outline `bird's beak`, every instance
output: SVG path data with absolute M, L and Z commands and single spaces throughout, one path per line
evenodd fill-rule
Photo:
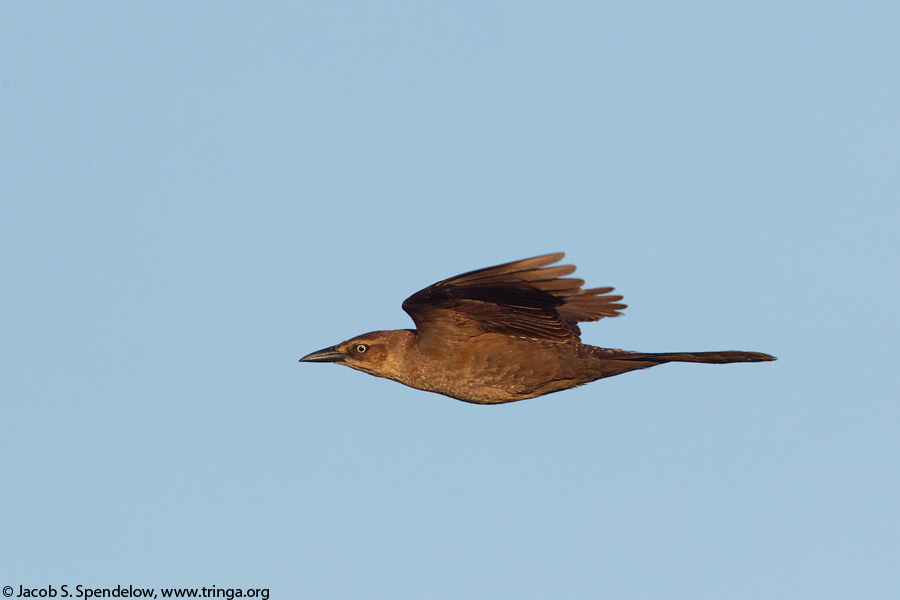
M 346 357 L 345 353 L 337 349 L 336 345 L 309 354 L 301 358 L 299 362 L 342 362 Z

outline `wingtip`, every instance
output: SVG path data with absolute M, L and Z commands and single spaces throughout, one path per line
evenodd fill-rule
M 521 269 L 530 268 L 542 268 L 562 260 L 565 256 L 565 252 L 555 252 L 553 253 L 546 254 L 507 263 L 507 265 L 518 265 Z
M 503 264 L 514 264 L 519 263 L 538 264 L 541 266 L 549 265 L 557 262 L 563 259 L 566 254 L 560 251 L 561 252 L 554 252 L 530 257 Z

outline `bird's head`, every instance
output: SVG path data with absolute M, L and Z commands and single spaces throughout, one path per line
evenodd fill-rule
M 416 334 L 410 330 L 391 330 L 389 331 L 377 331 L 359 335 L 338 344 L 309 354 L 300 359 L 300 362 L 330 362 L 344 365 L 379 377 L 383 377 L 403 382 L 406 368 L 410 365 L 406 360 L 407 350 L 414 342 Z

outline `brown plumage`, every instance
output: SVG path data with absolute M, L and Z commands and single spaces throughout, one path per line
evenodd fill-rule
M 302 357 L 301 362 L 334 362 L 380 377 L 388 378 L 412 387 L 479 404 L 496 404 L 521 400 L 575 387 L 599 379 L 668 362 L 722 363 L 771 361 L 776 359 L 765 353 L 738 351 L 659 353 L 643 353 L 595 347 L 581 343 L 578 323 L 617 316 L 626 308 L 611 287 L 582 289 L 583 280 L 564 277 L 576 271 L 573 265 L 547 266 L 562 260 L 564 253 L 555 253 L 468 272 L 433 284 L 404 300 L 403 308 L 414 320 L 417 330 L 374 331 Z

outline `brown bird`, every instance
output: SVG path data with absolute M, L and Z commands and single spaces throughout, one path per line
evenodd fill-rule
M 420 389 L 479 404 L 498 404 L 522 400 L 579 386 L 588 382 L 669 362 L 722 363 L 773 361 L 773 355 L 746 351 L 646 353 L 596 347 L 581 343 L 578 322 L 618 316 L 627 305 L 619 303 L 623 296 L 610 294 L 612 287 L 581 289 L 584 280 L 564 277 L 575 271 L 575 265 L 546 266 L 563 259 L 564 253 L 554 253 L 468 272 L 431 285 L 406 299 L 402 306 L 415 322 L 416 330 L 373 331 L 303 357 L 300 362 L 332 362 Z

